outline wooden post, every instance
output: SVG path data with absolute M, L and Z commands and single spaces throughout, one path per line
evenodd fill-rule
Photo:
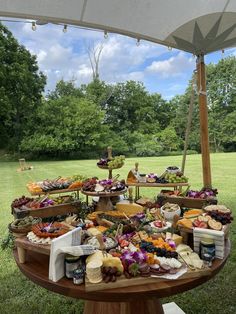
M 202 163 L 203 179 L 203 183 L 204 187 L 211 187 L 211 178 L 210 155 L 209 143 L 208 126 L 208 113 L 207 102 L 206 87 L 205 66 L 204 59 L 204 55 L 199 55 L 197 58 L 197 70 L 198 78 L 197 83 L 198 81 L 199 103 L 200 128 L 201 144 Z

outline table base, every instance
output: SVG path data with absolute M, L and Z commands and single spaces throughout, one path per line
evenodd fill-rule
M 84 314 L 124 314 L 164 314 L 164 311 L 161 303 L 159 299 L 157 298 L 151 298 L 153 299 L 136 301 L 124 302 L 111 302 L 113 303 L 105 302 L 85 301 Z

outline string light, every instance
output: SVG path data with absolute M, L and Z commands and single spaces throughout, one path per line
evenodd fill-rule
M 222 49 L 222 56 L 224 59 L 224 55 L 225 51 L 226 50 Z
M 65 24 L 63 29 L 63 33 L 66 33 L 67 31 L 67 25 Z
M 140 46 L 140 38 L 137 38 L 136 46 Z
M 108 33 L 105 29 L 104 34 L 104 39 L 108 39 Z
M 36 31 L 36 23 L 34 22 L 32 22 L 32 30 L 35 31 Z
M 172 47 L 168 46 L 168 50 L 171 51 L 172 49 Z

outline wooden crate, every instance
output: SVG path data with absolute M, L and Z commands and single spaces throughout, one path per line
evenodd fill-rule
M 208 205 L 215 204 L 217 204 L 217 200 L 216 198 L 212 199 L 191 198 L 187 197 L 181 197 L 177 196 L 167 195 L 161 192 L 157 197 L 157 201 L 161 203 L 161 205 L 163 205 L 168 202 L 177 204 L 181 207 L 193 208 L 197 208 L 200 209 Z
M 222 259 L 224 258 L 225 246 L 225 234 L 224 230 L 220 231 L 213 230 L 207 229 L 195 228 L 193 231 L 194 251 L 198 254 L 199 254 L 200 248 L 200 244 L 201 240 L 207 238 L 213 240 L 215 244 L 215 254 L 216 258 Z
M 64 215 L 70 213 L 78 213 L 81 203 L 79 200 L 69 203 L 62 204 L 36 209 L 28 209 L 22 210 L 15 208 L 12 209 L 12 214 L 13 214 L 15 218 L 23 218 L 27 216 L 39 217 L 43 218 L 55 216 L 60 215 Z
M 224 238 L 225 240 L 228 239 L 229 236 L 230 224 L 227 224 L 223 226 L 222 231 L 216 231 L 215 230 L 207 229 L 194 228 L 188 229 L 190 228 L 181 227 L 179 224 L 178 228 L 180 232 L 180 234 L 183 238 L 183 243 L 188 245 L 192 248 L 194 249 L 194 236 L 193 238 L 194 229 L 198 230 L 200 229 L 202 232 L 203 233 L 205 232 L 207 234 L 209 230 L 209 233 L 216 233 L 217 235 L 217 232 L 220 234 L 222 233 L 224 234 Z

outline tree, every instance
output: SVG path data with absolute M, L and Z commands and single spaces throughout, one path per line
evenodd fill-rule
M 162 150 L 162 148 L 156 139 L 156 136 L 152 134 L 144 134 L 136 132 L 133 135 L 134 140 L 133 144 L 134 152 L 137 156 L 143 156 L 141 157 L 150 156 L 155 156 L 159 154 Z
M 87 48 L 87 53 L 89 57 L 90 64 L 92 69 L 93 76 L 93 80 L 99 80 L 99 64 L 101 55 L 103 48 L 103 44 L 100 44 L 95 47 L 94 45 L 88 45 Z
M 49 93 L 48 96 L 49 99 L 57 99 L 68 96 L 80 98 L 83 98 L 84 96 L 83 90 L 80 88 L 75 87 L 75 83 L 74 80 L 67 81 L 61 80 L 58 82 L 57 82 L 55 90 Z
M 113 91 L 113 87 L 109 85 L 108 85 L 103 81 L 101 81 L 97 79 L 93 80 L 93 81 L 86 85 L 82 85 L 81 88 L 86 98 L 94 102 L 100 106 L 102 110 L 103 109 L 106 109 L 107 103 L 110 98 L 112 95 Z
M 221 128 L 222 130 L 222 144 L 225 151 L 236 151 L 236 110 L 227 115 L 223 123 Z
M 169 125 L 173 126 L 179 138 L 181 139 L 180 148 L 183 148 L 183 143 L 185 139 L 185 135 L 186 127 L 188 116 L 189 109 L 191 96 L 192 82 L 193 77 L 189 82 L 189 84 L 184 94 L 175 96 L 170 102 L 171 102 L 174 113 L 175 111 L 175 116 Z M 198 97 L 195 93 L 193 112 L 190 131 L 188 148 L 200 152 L 200 137 L 199 128 L 200 130 L 199 121 L 199 112 Z
M 78 99 L 74 97 L 60 97 L 62 98 L 45 101 L 41 107 L 38 110 L 36 119 L 38 123 L 35 126 L 34 132 L 31 136 L 27 136 L 22 142 L 20 147 L 22 151 L 32 152 L 38 155 L 42 154 L 50 156 L 55 156 L 68 157 L 69 152 L 70 153 L 76 152 L 78 157 L 89 156 L 89 153 L 97 150 L 97 145 L 100 140 L 102 123 L 104 115 L 98 106 L 92 102 L 86 99 Z
M 159 142 L 161 146 L 163 151 L 172 151 L 177 150 L 180 148 L 181 140 L 176 133 L 174 128 L 170 126 L 169 126 L 166 128 L 157 135 L 157 142 Z
M 225 143 L 226 138 L 233 137 L 229 127 L 225 128 L 225 123 L 227 124 L 229 119 L 227 117 L 232 115 L 236 110 L 236 57 L 229 57 L 219 61 L 218 64 L 212 64 L 208 65 L 207 70 L 207 91 L 209 107 L 209 134 L 211 143 L 214 145 L 214 150 L 217 151 L 222 150 L 227 142 Z
M 30 128 L 32 119 L 37 108 L 41 103 L 41 97 L 46 81 L 45 76 L 39 71 L 36 59 L 36 57 L 31 55 L 26 49 L 25 47 L 20 45 L 7 28 L 0 23 L 0 135 L 0 146 L 4 147 L 8 144 L 11 148 L 16 149 L 24 135 Z
M 155 133 L 159 128 L 159 122 L 157 118 L 157 113 L 155 110 L 155 103 L 145 88 L 142 83 L 133 81 L 128 81 L 124 83 L 118 83 L 114 86 L 112 95 L 107 102 L 105 122 L 110 125 L 113 130 L 118 133 L 127 130 L 131 133 L 135 131 L 138 131 L 142 133 Z

